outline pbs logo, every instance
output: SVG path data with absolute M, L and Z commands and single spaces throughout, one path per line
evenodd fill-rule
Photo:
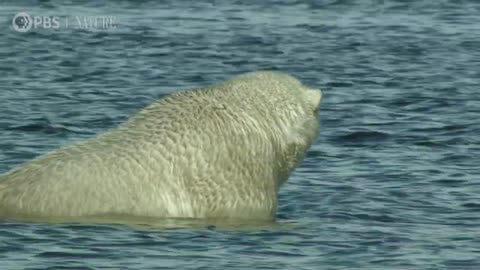
M 34 29 L 38 28 L 51 29 L 60 29 L 60 22 L 58 17 L 42 16 L 31 16 L 25 12 L 20 12 L 15 15 L 12 20 L 12 26 L 15 31 L 20 32 L 27 32 L 34 28 Z
M 13 17 L 12 22 L 12 26 L 16 32 L 27 32 L 32 28 L 33 22 L 32 18 L 29 14 L 24 12 L 20 12 Z

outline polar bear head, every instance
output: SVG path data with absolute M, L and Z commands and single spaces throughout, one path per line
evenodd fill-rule
M 246 114 L 251 119 L 258 122 L 259 132 L 267 132 L 267 138 L 273 138 L 272 140 L 279 151 L 281 157 L 277 159 L 279 168 L 278 186 L 285 182 L 291 172 L 303 159 L 306 152 L 318 135 L 319 125 L 319 112 L 322 95 L 320 90 L 307 87 L 295 78 L 287 74 L 278 72 L 263 71 L 243 74 L 225 82 L 221 85 L 235 93 L 242 99 L 237 101 L 243 108 L 249 110 Z

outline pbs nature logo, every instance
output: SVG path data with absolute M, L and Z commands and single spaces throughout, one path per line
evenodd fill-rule
M 40 27 L 44 28 L 59 29 L 60 25 L 59 18 L 57 17 L 43 16 L 32 16 L 25 12 L 19 12 L 13 17 L 12 22 L 12 26 L 15 31 L 20 32 L 27 32 L 34 28 L 34 29 Z
M 50 29 L 57 30 L 61 28 L 68 29 L 68 28 L 77 29 L 97 31 L 98 30 L 102 31 L 105 30 L 116 29 L 118 22 L 116 16 L 102 15 L 97 15 L 93 16 L 85 15 L 77 15 L 69 17 L 67 16 L 44 16 L 32 15 L 26 12 L 19 12 L 12 18 L 12 29 L 17 32 L 25 33 L 37 29 Z

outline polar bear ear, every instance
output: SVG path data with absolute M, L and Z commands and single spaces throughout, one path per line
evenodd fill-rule
M 320 105 L 322 97 L 322 93 L 320 89 L 306 89 L 306 95 L 305 95 L 307 103 L 311 106 L 312 110 L 316 112 L 320 109 Z

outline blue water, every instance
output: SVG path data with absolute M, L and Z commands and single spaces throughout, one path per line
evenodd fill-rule
M 183 89 L 208 85 L 244 72 L 264 69 L 285 71 L 297 77 L 306 84 L 323 90 L 320 135 L 304 162 L 281 190 L 277 221 L 273 224 L 211 224 L 207 222 L 139 220 L 129 225 L 52 224 L 0 221 L 0 269 L 457 269 L 480 269 L 480 1 L 424 0 L 224 1 L 86 1 L 82 6 L 73 1 L 8 1 L 0 2 L 0 173 L 60 146 L 90 137 L 115 126 L 140 109 L 167 94 Z M 16 32 L 11 25 L 13 16 L 22 11 L 34 16 L 59 16 L 70 20 L 70 25 L 55 29 L 38 27 L 25 33 Z M 74 27 L 75 16 L 115 16 L 116 28 L 100 29 Z

